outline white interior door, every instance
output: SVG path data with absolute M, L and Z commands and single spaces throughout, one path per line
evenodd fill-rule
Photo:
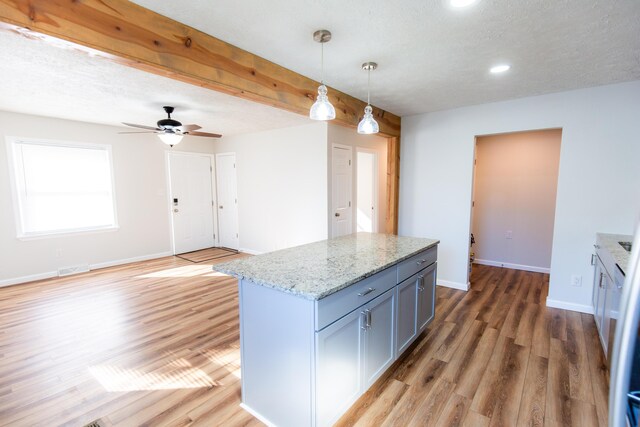
M 216 155 L 216 180 L 218 204 L 218 223 L 219 245 L 223 247 L 239 250 L 238 216 L 237 201 L 237 187 L 236 166 L 235 153 L 223 153 Z
M 378 177 L 377 166 L 377 154 L 372 152 L 357 150 L 356 175 L 356 192 L 357 196 L 356 205 L 356 226 L 358 232 L 377 232 L 377 181 Z
M 170 153 L 168 157 L 169 163 L 170 189 L 170 196 L 174 250 L 174 254 L 179 254 L 212 247 L 215 245 L 214 234 L 213 202 L 212 189 L 212 172 L 211 157 L 205 156 Z
M 336 237 L 344 235 L 351 234 L 353 225 L 352 221 L 352 148 L 335 144 L 332 147 L 332 224 L 331 237 Z

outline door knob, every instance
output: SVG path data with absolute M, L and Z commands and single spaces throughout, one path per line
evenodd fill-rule
M 179 213 L 179 209 L 175 208 L 177 209 L 172 210 L 177 213 L 178 211 Z
M 339 217 L 340 215 L 340 213 L 336 212 L 335 215 L 335 217 Z
M 223 209 L 223 206 L 221 205 L 220 204 L 219 209 Z

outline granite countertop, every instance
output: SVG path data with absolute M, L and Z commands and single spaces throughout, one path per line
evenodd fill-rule
M 280 290 L 312 300 L 317 300 L 323 298 L 439 243 L 439 240 L 422 238 L 400 237 L 395 235 L 364 233 L 350 235 L 268 253 L 252 257 L 214 265 L 214 270 L 235 276 L 241 279 L 248 279 L 260 285 Z
M 630 253 L 625 250 L 619 243 L 620 241 L 633 242 L 633 235 L 608 234 L 604 233 L 597 233 L 596 237 L 598 241 L 602 246 L 602 248 L 607 250 L 611 255 L 614 261 L 622 271 L 625 274 L 630 258 Z

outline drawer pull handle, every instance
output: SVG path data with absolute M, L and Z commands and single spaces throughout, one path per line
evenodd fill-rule
M 369 289 L 365 291 L 357 294 L 359 296 L 364 296 L 376 290 L 373 288 L 367 288 Z
M 368 325 L 367 324 L 368 317 L 366 311 L 362 311 L 360 312 L 361 318 L 361 329 L 366 330 Z
M 422 259 L 418 261 L 417 260 L 417 265 L 420 265 L 428 261 L 426 259 Z

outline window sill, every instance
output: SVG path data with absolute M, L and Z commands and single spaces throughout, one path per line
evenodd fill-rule
M 29 234 L 18 234 L 17 239 L 22 241 L 37 240 L 51 238 L 66 237 L 101 233 L 118 231 L 120 228 L 118 225 L 105 227 L 91 228 L 70 230 L 66 230 L 57 232 L 49 232 Z

